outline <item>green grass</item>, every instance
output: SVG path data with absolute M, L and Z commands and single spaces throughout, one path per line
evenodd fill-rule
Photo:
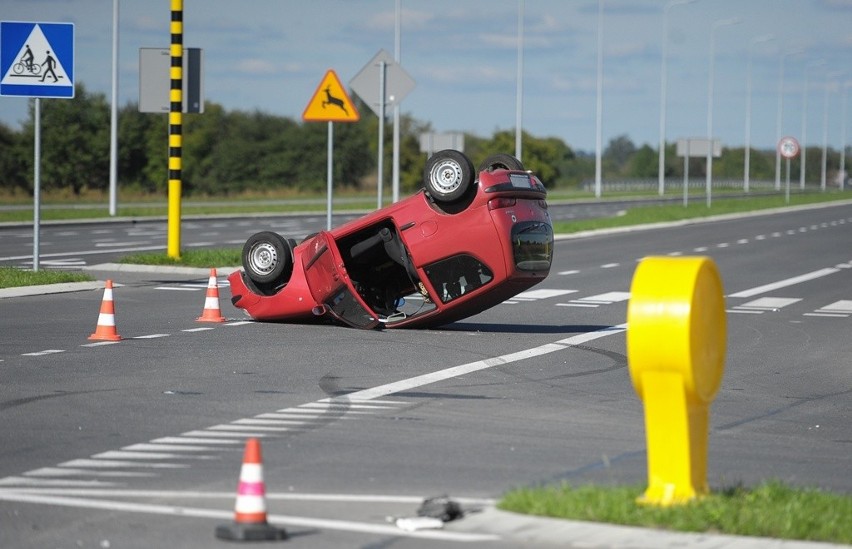
M 121 263 L 132 264 L 139 264 L 161 266 L 179 266 L 209 268 L 214 267 L 237 266 L 241 264 L 241 248 L 220 248 L 218 249 L 206 249 L 184 250 L 179 258 L 171 258 L 164 252 L 142 253 L 125 256 L 121 259 Z
M 719 215 L 754 211 L 791 206 L 797 206 L 848 199 L 852 199 L 852 193 L 827 193 L 800 194 L 792 196 L 788 204 L 783 196 L 756 197 L 716 200 L 709 209 L 703 197 L 699 200 L 693 200 L 684 207 L 682 203 L 674 204 L 637 206 L 628 208 L 623 214 L 616 217 L 569 221 L 554 221 L 554 232 L 558 234 L 573 233 L 592 230 L 664 222 L 678 221 Z
M 685 505 L 666 507 L 639 504 L 635 500 L 644 492 L 643 488 L 636 486 L 605 487 L 585 486 L 574 488 L 566 484 L 551 487 L 517 489 L 504 495 L 497 507 L 506 511 L 558 518 L 683 531 L 721 533 L 726 534 L 841 543 L 852 543 L 852 496 L 832 493 L 810 488 L 793 488 L 776 481 L 769 481 L 752 488 L 736 487 L 716 492 Z
M 58 271 L 52 270 L 41 270 L 36 272 L 10 267 L 0 267 L 0 288 L 6 288 L 74 282 L 91 281 L 92 277 L 83 273 Z

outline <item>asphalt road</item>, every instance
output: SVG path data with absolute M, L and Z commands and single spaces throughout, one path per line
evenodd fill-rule
M 165 251 L 168 227 L 166 219 L 115 219 L 91 222 L 67 221 L 42 223 L 39 228 L 38 251 L 40 269 L 72 269 L 116 261 L 129 254 L 142 252 Z M 182 250 L 218 247 L 240 247 L 250 235 L 263 230 L 272 230 L 288 238 L 300 239 L 307 235 L 326 228 L 327 218 L 325 214 L 299 214 L 281 215 L 260 214 L 238 217 L 231 216 L 211 217 L 185 217 L 180 226 Z M 0 264 L 32 268 L 34 248 L 34 229 L 32 223 L 0 223 Z M 557 203 L 549 206 L 553 220 L 565 220 L 615 216 L 627 206 L 625 202 L 607 201 L 582 203 Z M 334 214 L 332 222 L 333 227 L 359 216 L 358 212 Z
M 93 271 L 99 279 L 113 278 L 119 343 L 94 345 L 86 339 L 95 327 L 103 292 L 95 291 L 0 299 L 0 369 L 4 373 L 0 418 L 4 444 L 0 452 L 0 547 L 210 547 L 220 544 L 213 535 L 216 525 L 230 522 L 245 437 L 261 436 L 270 520 L 288 530 L 292 547 L 521 547 L 529 544 L 457 520 L 442 530 L 405 533 L 387 518 L 413 515 L 424 497 L 447 494 L 471 510 L 487 506 L 509 488 L 544 483 L 645 483 L 646 471 L 643 409 L 628 379 L 624 331 L 629 287 L 638 260 L 649 255 L 709 255 L 720 266 L 726 297 L 728 336 L 725 378 L 712 408 L 708 479 L 713 489 L 771 478 L 851 492 L 852 396 L 852 204 L 665 228 L 615 233 L 558 241 L 552 275 L 533 290 L 472 318 L 431 331 L 363 331 L 328 325 L 249 323 L 229 302 L 228 288 L 222 283 L 220 301 L 226 324 L 199 324 L 207 276 Z M 235 241 L 260 228 L 248 219 L 227 227 Z

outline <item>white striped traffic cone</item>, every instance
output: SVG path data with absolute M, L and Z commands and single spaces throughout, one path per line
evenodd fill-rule
M 117 332 L 115 320 L 115 312 L 113 298 L 113 286 L 111 280 L 106 280 L 102 303 L 95 332 L 88 337 L 89 340 L 96 340 L 117 341 L 123 339 Z
M 196 319 L 200 322 L 224 322 L 226 319 L 222 316 L 220 311 L 216 269 L 211 267 L 206 295 L 204 308 L 201 316 Z
M 219 525 L 216 530 L 216 537 L 220 539 L 245 541 L 276 540 L 286 539 L 287 535 L 285 530 L 274 527 L 267 523 L 267 518 L 265 498 L 265 486 L 263 478 L 261 452 L 259 439 L 251 438 L 247 440 L 241 470 L 235 507 L 234 522 L 228 525 Z

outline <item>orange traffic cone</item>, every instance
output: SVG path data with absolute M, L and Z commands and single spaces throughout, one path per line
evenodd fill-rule
M 241 469 L 235 508 L 234 522 L 230 524 L 217 526 L 215 534 L 217 538 L 227 540 L 253 541 L 266 540 L 282 540 L 287 538 L 286 531 L 272 526 L 267 523 L 267 517 L 265 499 L 265 486 L 263 478 L 261 452 L 259 439 L 251 438 L 247 440 Z
M 117 341 L 123 338 L 117 333 L 115 321 L 115 314 L 113 298 L 113 286 L 111 280 L 106 280 L 106 283 L 96 329 L 96 331 L 87 338 L 90 340 L 98 340 Z
M 226 320 L 221 314 L 219 304 L 219 295 L 218 290 L 216 268 L 211 268 L 206 296 L 204 309 L 201 316 L 196 319 L 200 322 L 223 322 Z

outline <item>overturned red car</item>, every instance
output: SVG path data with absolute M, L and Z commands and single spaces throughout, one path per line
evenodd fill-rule
M 543 183 L 510 154 L 495 154 L 486 159 L 476 173 L 470 160 L 460 151 L 444 150 L 429 157 L 424 170 L 424 188 L 416 194 L 336 228 L 311 235 L 299 243 L 269 231 L 257 233 L 247 240 L 242 251 L 243 270 L 229 276 L 232 303 L 260 321 L 304 321 L 325 317 L 358 328 L 430 327 L 446 324 L 479 313 L 537 284 L 548 275 L 552 262 L 553 234 Z

